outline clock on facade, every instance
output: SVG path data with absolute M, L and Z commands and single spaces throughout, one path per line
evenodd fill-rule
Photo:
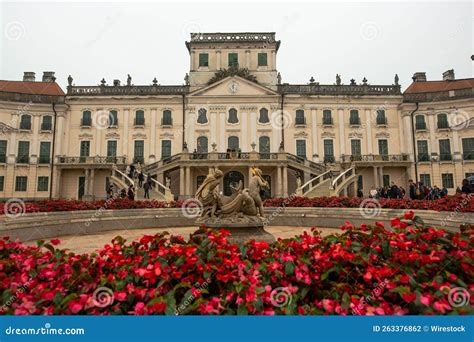
M 238 90 L 239 87 L 237 82 L 233 81 L 228 84 L 228 88 L 230 93 L 235 94 Z

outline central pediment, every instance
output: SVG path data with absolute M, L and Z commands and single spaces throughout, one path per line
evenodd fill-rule
M 278 96 L 279 94 L 271 89 L 268 88 L 251 81 L 245 79 L 238 76 L 230 76 L 200 89 L 196 90 L 189 95 L 190 97 L 199 96 L 220 96 L 218 97 L 227 96 L 243 97 L 254 96 Z

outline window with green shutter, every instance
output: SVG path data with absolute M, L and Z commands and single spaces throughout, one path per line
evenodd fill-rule
M 109 127 L 117 127 L 118 125 L 118 114 L 116 110 L 111 110 L 109 113 Z
M 228 66 L 231 67 L 238 67 L 239 63 L 238 62 L 238 54 L 236 53 L 229 53 L 228 56 Z
M 47 116 L 43 116 L 41 126 L 41 130 L 44 131 L 51 131 L 52 129 L 52 116 L 48 115 Z
M 20 129 L 27 130 L 31 130 L 31 115 L 25 114 L 21 116 L 20 123 Z
M 388 140 L 384 139 L 379 139 L 378 141 L 379 153 L 380 155 L 385 156 L 389 154 L 388 147 Z
M 428 142 L 425 140 L 418 140 L 417 143 L 417 149 L 418 161 L 429 161 Z
M 137 110 L 135 113 L 135 126 L 144 126 L 145 124 L 145 115 L 143 110 Z
M 385 187 L 389 187 L 390 185 L 390 175 L 383 175 L 383 186 Z
M 446 188 L 454 188 L 453 174 L 451 173 L 444 173 L 440 176 L 442 176 L 442 186 Z
M 39 192 L 44 192 L 48 191 L 49 185 L 49 177 L 45 176 L 40 176 L 38 177 L 37 190 Z
M 450 140 L 448 139 L 440 139 L 439 142 L 439 148 L 440 156 L 439 154 L 440 161 L 448 161 L 452 160 L 451 150 L 450 145 Z
M 379 109 L 377 110 L 376 123 L 378 125 L 386 125 L 387 123 L 386 115 L 385 114 L 385 110 L 381 109 Z
M 90 141 L 81 141 L 80 144 L 80 162 L 82 163 L 86 162 L 86 157 L 88 157 L 90 152 Z
M 107 161 L 110 162 L 115 162 L 117 153 L 117 141 L 115 140 L 108 140 L 107 143 Z
M 82 116 L 81 122 L 81 126 L 86 127 L 90 127 L 92 123 L 92 120 L 91 111 L 83 111 Z
M 305 114 L 303 109 L 298 109 L 297 111 L 296 109 L 295 120 L 295 125 L 305 125 Z
M 171 126 L 172 124 L 172 114 L 170 110 L 164 110 L 163 113 L 162 122 L 162 126 Z
M 25 164 L 29 163 L 29 151 L 30 143 L 27 141 L 19 141 L 18 146 L 17 163 L 25 163 Z
M 27 177 L 25 176 L 17 176 L 15 180 L 15 191 L 22 192 L 27 191 Z
M 139 162 L 143 164 L 144 162 L 144 141 L 142 140 L 135 140 L 134 143 L 134 162 L 137 163 Z
M 437 128 L 440 129 L 444 129 L 449 128 L 448 118 L 447 114 L 443 114 L 438 114 L 437 117 Z
M 464 160 L 474 160 L 474 138 L 464 138 L 463 140 L 462 138 L 463 157 Z
M 267 58 L 267 53 L 258 53 L 258 66 L 266 66 L 268 65 Z
M 199 56 L 199 67 L 208 67 L 209 65 L 209 57 L 208 53 L 200 53 Z
M 351 152 L 352 156 L 360 157 L 361 155 L 361 141 L 358 139 L 352 139 L 351 142 Z
M 431 179 L 430 174 L 420 174 L 420 181 L 426 186 L 431 186 Z
M 324 152 L 324 162 L 328 163 L 332 163 L 335 162 L 334 153 L 334 147 L 333 140 L 331 139 L 325 139 L 323 140 Z
M 239 149 L 239 138 L 236 136 L 229 136 L 228 139 L 228 148 L 231 150 L 235 150 L 235 151 Z
M 7 157 L 7 140 L 0 140 L 0 163 L 6 163 Z
M 297 156 L 302 158 L 306 158 L 306 140 L 298 139 L 300 140 L 296 140 L 296 154 Z
M 167 158 L 171 156 L 171 140 L 162 140 L 161 147 L 161 153 L 162 159 Z
M 426 130 L 426 123 L 424 115 L 416 115 L 415 118 L 415 129 L 418 130 Z
M 0 176 L 0 192 L 4 191 L 4 176 Z
M 323 110 L 323 125 L 333 125 L 332 114 L 331 110 L 326 109 L 328 110 Z
M 360 121 L 359 114 L 358 110 L 351 110 L 350 113 L 350 125 L 360 125 Z
M 46 164 L 50 163 L 50 162 L 51 142 L 40 142 L 39 160 L 37 161 L 41 164 Z

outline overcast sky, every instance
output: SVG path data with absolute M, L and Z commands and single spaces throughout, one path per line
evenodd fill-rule
M 359 83 L 365 75 L 370 84 L 393 84 L 394 73 L 398 73 L 403 87 L 409 86 L 413 72 L 426 71 L 428 79 L 440 79 L 443 71 L 454 67 L 456 78 L 473 77 L 473 63 L 470 58 L 473 53 L 473 14 L 471 2 L 453 2 L 421 3 L 399 2 L 344 3 L 340 2 L 287 3 L 253 2 L 225 3 L 221 2 L 203 3 L 147 3 L 125 2 L 120 3 L 66 2 L 43 3 L 36 2 L 0 2 L 0 25 L 2 32 L 0 43 L 0 79 L 21 80 L 24 71 L 35 71 L 40 79 L 43 71 L 55 71 L 59 83 L 65 88 L 67 75 L 72 74 L 75 85 L 97 85 L 103 76 L 110 84 L 114 78 L 125 81 L 128 73 L 132 75 L 134 84 L 150 84 L 155 76 L 161 84 L 182 84 L 184 75 L 189 69 L 189 55 L 184 43 L 190 32 L 222 32 L 275 31 L 281 44 L 277 57 L 277 66 L 285 83 L 307 83 L 312 75 L 319 83 L 334 83 L 336 73 L 340 73 L 344 84 L 354 77 Z

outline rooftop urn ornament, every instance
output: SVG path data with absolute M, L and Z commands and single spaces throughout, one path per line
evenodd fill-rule
M 67 81 L 68 79 L 68 86 L 72 86 L 73 79 L 71 75 L 69 75 Z
M 153 86 L 157 86 L 158 84 L 157 78 L 155 77 L 152 82 L 153 82 Z
M 187 86 L 191 85 L 190 84 L 189 79 L 189 75 L 190 74 L 186 73 L 184 79 L 186 87 Z
M 255 152 L 256 144 L 257 143 L 253 142 L 251 144 L 252 152 Z
M 350 85 L 356 85 L 356 82 L 354 78 L 353 77 L 350 81 Z
M 187 143 L 185 140 L 183 143 L 183 152 L 186 152 L 187 154 L 188 146 L 187 148 Z
M 127 86 L 131 86 L 132 76 L 131 78 L 130 74 L 127 74 Z
M 363 85 L 367 85 L 367 79 L 364 77 L 362 81 L 363 83 Z
M 341 85 L 341 78 L 339 74 L 336 74 L 336 85 Z
M 100 80 L 101 86 L 105 86 L 106 84 L 105 78 L 102 78 L 101 82 Z
M 309 81 L 310 86 L 311 85 L 314 85 L 315 84 L 315 80 L 313 76 L 312 76 Z
M 217 150 L 216 148 L 217 146 L 217 145 L 214 141 L 211 145 L 213 153 L 214 152 L 218 151 Z
M 394 79 L 395 85 L 399 85 L 399 79 L 398 74 L 395 74 L 395 78 Z

